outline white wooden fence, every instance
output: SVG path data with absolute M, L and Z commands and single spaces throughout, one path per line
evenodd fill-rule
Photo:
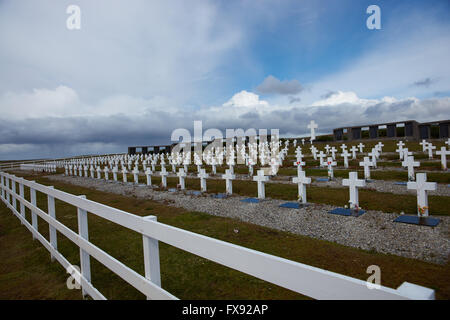
M 157 222 L 154 216 L 142 217 L 89 200 L 82 196 L 77 196 L 0 171 L 1 185 L 1 199 L 31 232 L 34 238 L 39 240 L 50 252 L 52 259 L 56 259 L 66 269 L 72 265 L 58 250 L 57 244 L 58 232 L 74 242 L 80 249 L 81 272 L 74 270 L 75 278 L 79 277 L 83 292 L 95 299 L 106 299 L 91 283 L 90 264 L 90 255 L 148 297 L 148 299 L 177 299 L 161 287 L 158 240 L 204 258 L 313 298 L 318 299 L 434 299 L 434 290 L 404 282 L 399 288 L 395 289 L 382 286 L 370 289 L 364 281 L 278 257 L 215 239 Z M 145 276 L 141 275 L 106 253 L 100 248 L 89 242 L 87 218 L 88 212 L 140 233 L 143 237 Z M 55 208 L 55 198 L 77 208 L 79 233 L 73 231 L 57 220 Z M 36 191 L 48 196 L 48 213 L 36 206 Z M 49 241 L 38 232 L 38 216 L 49 224 Z M 30 187 L 30 202 L 24 198 L 24 186 Z M 30 208 L 32 224 L 25 219 L 25 208 Z

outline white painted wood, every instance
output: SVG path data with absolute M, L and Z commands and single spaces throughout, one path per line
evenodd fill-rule
M 156 239 L 143 235 L 143 245 L 144 261 L 145 277 L 156 285 L 161 287 L 160 264 L 159 247 L 159 243 Z M 143 218 L 146 220 L 153 221 L 157 221 L 157 216 L 148 216 Z M 148 295 L 147 299 L 152 299 Z
M 359 165 L 364 167 L 364 178 L 367 180 L 371 179 L 370 178 L 370 166 L 372 166 L 372 162 L 369 159 L 369 157 L 364 157 L 364 161 L 363 162 L 359 162 Z
M 36 199 L 36 190 L 32 187 L 30 187 L 30 201 L 32 205 L 32 209 L 34 207 L 37 207 Z M 31 209 L 32 226 L 37 232 L 38 230 L 38 221 L 36 213 Z M 34 232 L 33 234 L 33 239 L 35 239 Z M 35 183 L 35 181 L 30 181 L 33 183 Z
M 179 176 L 179 182 L 180 188 L 181 190 L 185 190 L 185 179 L 187 175 L 186 174 L 183 168 L 180 168 L 178 173 L 177 174 L 178 178 Z
M 56 219 L 55 202 L 55 200 L 53 196 L 47 195 L 48 201 L 48 215 L 55 219 Z M 49 231 L 50 243 L 53 247 L 56 251 L 57 249 L 57 235 L 56 230 L 50 223 L 49 226 Z M 51 259 L 53 262 L 54 258 L 51 254 Z M 48 188 L 55 188 L 52 186 L 48 186 Z
M 88 226 L 88 217 L 86 211 L 79 208 L 77 208 L 78 227 L 79 235 L 83 238 L 89 241 Z M 90 257 L 87 252 L 80 248 L 80 254 L 81 274 L 85 277 L 88 282 L 91 282 L 91 278 Z M 82 292 L 83 297 L 85 297 L 87 293 L 83 287 Z M 83 199 L 87 199 L 85 195 L 78 196 Z

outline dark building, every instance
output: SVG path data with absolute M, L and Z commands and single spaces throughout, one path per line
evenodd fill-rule
M 383 123 L 337 128 L 333 130 L 334 140 L 337 141 L 345 140 L 349 141 L 354 140 L 358 140 L 364 138 L 374 139 L 385 138 L 407 138 L 415 140 L 438 138 L 448 138 L 450 134 L 449 130 L 450 128 L 450 120 L 436 121 L 423 123 L 419 123 L 414 120 L 407 120 L 407 121 Z M 433 137 L 432 128 L 434 128 L 434 132 L 438 131 L 438 135 Z M 399 128 L 403 128 L 400 131 Z

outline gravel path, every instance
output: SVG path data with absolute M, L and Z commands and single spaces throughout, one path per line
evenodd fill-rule
M 313 204 L 306 208 L 300 209 L 290 209 L 277 207 L 285 201 L 272 199 L 267 199 L 259 203 L 246 203 L 239 201 L 246 197 L 234 196 L 223 199 L 217 199 L 206 195 L 200 196 L 188 195 L 182 192 L 157 191 L 143 185 L 136 185 L 110 181 L 59 175 L 48 175 L 47 179 L 60 181 L 108 192 L 129 196 L 134 195 L 140 198 L 155 200 L 172 206 L 184 208 L 190 211 L 199 211 L 214 215 L 233 218 L 271 228 L 320 239 L 336 242 L 340 244 L 383 253 L 387 253 L 442 264 L 447 263 L 450 252 L 450 235 L 449 231 L 450 217 L 438 217 L 442 220 L 436 228 L 424 227 L 392 222 L 399 215 L 377 211 L 368 211 L 358 218 L 327 214 L 334 207 L 329 205 Z

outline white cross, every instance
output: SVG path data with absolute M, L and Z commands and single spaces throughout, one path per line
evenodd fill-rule
M 330 150 L 330 146 L 328 144 L 325 146 L 326 154 L 328 154 Z
M 413 189 L 417 190 L 417 204 L 418 208 L 417 208 L 419 216 L 428 216 L 429 212 L 428 203 L 428 191 L 432 191 L 436 190 L 437 186 L 436 182 L 427 182 L 427 177 L 426 173 L 418 173 L 416 176 L 416 182 L 407 182 L 407 189 Z
M 429 143 L 425 140 L 421 140 L 423 141 L 418 144 L 422 145 L 422 151 L 425 152 L 426 148 L 428 144 Z
M 113 171 L 113 177 L 114 181 L 115 181 L 119 180 L 117 178 L 118 169 L 117 165 L 113 168 L 112 173 Z
M 91 165 L 90 168 L 91 178 L 95 178 L 95 169 L 93 165 Z M 88 167 L 86 166 L 84 166 L 85 176 L 86 177 L 88 177 L 87 170 L 88 172 Z
M 322 150 L 321 150 L 319 154 L 318 155 L 319 159 L 320 157 L 320 166 L 323 166 L 323 158 L 327 155 L 325 154 L 324 154 Z
M 362 153 L 363 151 L 363 147 L 364 149 L 365 145 L 361 143 L 358 144 L 359 152 Z
M 356 155 L 357 147 L 355 146 L 351 146 L 353 147 L 349 150 L 352 152 L 352 159 L 356 159 Z
M 232 180 L 236 179 L 235 178 L 235 175 L 231 173 L 229 169 L 226 169 L 224 175 L 222 175 L 222 179 L 225 179 L 226 183 L 226 193 L 228 194 L 232 194 Z
M 147 181 L 147 185 L 150 186 L 152 185 L 151 177 L 153 173 L 151 169 L 149 168 L 151 167 L 147 167 L 146 171 L 145 172 L 146 177 Z
M 343 153 L 341 155 L 344 159 L 344 167 L 347 168 L 348 168 L 349 164 L 348 162 L 348 158 L 350 154 L 348 153 L 346 149 L 343 149 Z
M 337 150 L 334 146 L 329 150 L 331 151 L 333 160 L 335 160 L 336 159 L 335 154 Z
M 99 165 L 97 168 L 97 179 L 101 179 L 101 171 L 102 171 Z
M 369 167 L 373 165 L 372 163 L 369 159 L 369 157 L 364 157 L 364 161 L 359 163 L 360 166 L 364 166 L 364 176 L 366 180 L 369 180 L 370 178 L 370 171 Z
M 136 165 L 133 171 L 134 183 L 137 184 L 138 184 L 138 179 L 139 171 L 137 166 Z
M 429 159 L 432 159 L 433 157 L 433 150 L 436 149 L 436 146 L 434 146 L 430 143 L 429 143 L 426 148 L 427 148 L 429 157 Z
M 265 199 L 265 182 L 269 180 L 269 177 L 264 175 L 264 170 L 258 170 L 257 175 L 255 176 L 253 176 L 253 181 L 257 181 L 258 187 L 258 198 L 261 199 Z
M 341 148 L 343 152 L 347 150 L 347 146 L 344 144 L 343 144 L 339 147 Z
M 302 172 L 302 166 L 306 165 L 305 164 L 305 162 L 301 161 L 296 161 L 298 162 L 294 162 L 294 166 L 297 166 L 297 171 L 299 175 L 299 172 Z
M 447 163 L 446 156 L 449 155 L 450 155 L 450 150 L 446 150 L 446 147 L 442 146 L 440 151 L 437 151 L 436 154 L 441 156 L 441 164 L 442 170 L 447 170 Z
M 400 141 L 401 142 L 396 145 L 398 145 L 398 149 L 394 150 L 399 153 L 399 156 L 400 160 L 403 159 L 403 146 L 404 144 Z
M 206 192 L 207 189 L 206 184 L 206 178 L 210 177 L 209 176 L 205 171 L 205 169 L 201 169 L 199 173 L 198 174 L 199 179 L 200 177 L 201 190 L 202 192 Z
M 163 188 L 167 188 L 167 178 L 168 172 L 167 172 L 165 167 L 162 164 L 162 170 L 161 168 L 160 175 L 162 180 L 162 184 Z
M 105 166 L 104 170 L 105 180 L 109 180 L 109 170 L 108 166 Z
M 448 140 L 444 143 L 447 144 L 450 148 L 450 138 L 448 138 Z
M 334 179 L 334 175 L 333 166 L 335 166 L 337 163 L 333 161 L 334 160 L 330 157 L 328 157 L 327 160 L 328 172 L 328 176 L 330 179 Z
M 312 121 L 311 119 L 310 124 L 308 124 L 307 128 L 311 129 L 311 137 L 310 139 L 312 144 L 313 139 L 314 141 L 316 137 L 315 136 L 315 130 L 316 128 L 317 130 L 318 126 L 313 119 Z
M 304 171 L 300 171 L 299 173 L 298 171 L 298 176 L 293 178 L 291 182 L 299 184 L 298 185 L 298 192 L 299 202 L 300 200 L 303 204 L 307 203 L 306 192 L 306 184 L 310 184 L 311 182 L 311 178 L 306 177 L 306 176 Z
M 126 168 L 127 167 L 123 167 L 122 171 L 123 177 L 123 182 L 126 183 L 127 181 L 127 172 L 128 172 Z
M 410 152 L 409 153 L 408 148 L 404 148 L 403 150 L 402 148 L 402 154 L 401 159 L 407 159 L 408 157 L 412 155 L 412 152 Z
M 358 179 L 358 173 L 356 172 L 350 172 L 349 175 L 349 179 L 343 179 L 342 184 L 349 187 L 350 197 L 349 204 L 350 202 L 350 208 L 352 209 L 359 208 L 359 206 L 358 187 L 364 187 L 365 185 L 365 181 L 361 179 Z
M 416 167 L 420 166 L 420 163 L 414 161 L 414 157 L 413 156 L 409 156 L 402 162 L 402 166 L 407 167 L 408 171 L 408 180 L 410 181 L 414 181 L 414 167 Z
M 373 150 L 372 148 L 371 153 L 367 154 L 372 157 L 372 165 L 375 169 L 377 167 L 376 164 L 377 151 L 374 148 Z
M 183 168 L 180 168 L 178 173 L 177 174 L 177 175 L 179 178 L 180 189 L 183 190 L 185 189 L 185 180 L 186 174 Z
M 310 149 L 313 155 L 314 160 L 317 160 L 317 150 L 313 145 Z

